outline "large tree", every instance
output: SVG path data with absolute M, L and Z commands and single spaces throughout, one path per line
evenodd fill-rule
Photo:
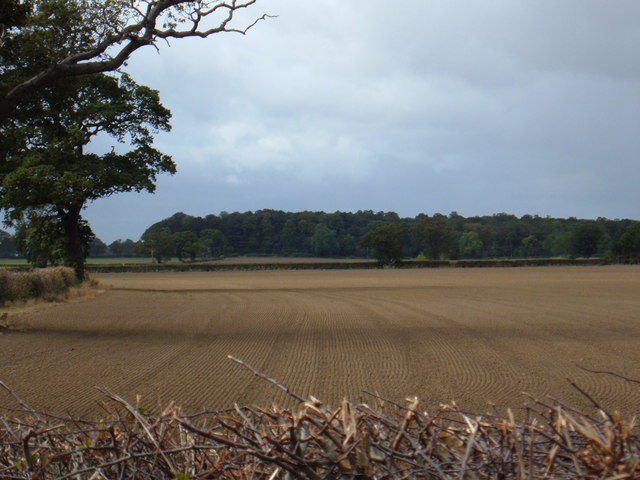
M 84 278 L 84 264 L 91 235 L 84 231 L 81 213 L 87 202 L 119 192 L 138 191 L 154 191 L 156 176 L 161 173 L 175 173 L 175 165 L 170 157 L 153 148 L 153 133 L 159 130 L 169 130 L 170 113 L 160 102 L 158 92 L 147 87 L 138 85 L 126 75 L 97 74 L 89 76 L 75 77 L 62 84 L 44 88 L 27 104 L 38 116 L 15 116 L 0 127 L 0 135 L 11 140 L 3 143 L 4 160 L 0 165 L 0 207 L 5 210 L 5 221 L 10 224 L 20 224 L 30 220 L 54 222 L 55 226 L 51 231 L 61 232 L 64 242 L 63 263 L 75 269 L 79 279 Z M 132 148 L 122 154 L 114 149 L 103 154 L 89 152 L 85 149 L 95 135 L 107 135 Z
M 386 222 L 379 224 L 372 229 L 366 232 L 360 239 L 360 246 L 367 248 L 373 248 L 375 256 L 379 262 L 388 265 L 393 265 L 402 261 L 405 255 L 403 247 L 406 233 L 405 226 L 399 222 Z
M 415 242 L 423 248 L 424 252 L 429 259 L 436 260 L 450 253 L 452 246 L 452 233 L 447 224 L 447 217 L 440 214 L 436 214 L 432 217 L 426 216 L 421 216 L 419 220 L 414 226 L 412 232 Z
M 574 227 L 569 239 L 569 250 L 571 255 L 585 257 L 589 258 L 597 253 L 605 237 L 605 230 L 596 222 L 587 220 L 578 222 Z
M 245 33 L 267 14 L 241 26 L 235 26 L 233 21 L 238 11 L 251 7 L 258 0 L 0 0 L 0 120 L 13 115 L 16 107 L 33 93 L 64 78 L 118 70 L 136 50 L 151 45 L 157 48 L 160 41 L 188 37 L 207 37 L 216 33 L 229 32 Z M 68 28 L 59 28 L 64 23 Z
M 612 245 L 610 253 L 617 262 L 622 263 L 640 263 L 640 222 L 634 222 L 619 232 Z

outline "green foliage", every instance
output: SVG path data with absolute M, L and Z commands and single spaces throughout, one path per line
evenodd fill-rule
M 0 32 L 5 34 L 16 27 L 20 27 L 24 25 L 31 8 L 30 2 L 27 2 L 15 0 L 0 0 Z
M 84 230 L 88 227 L 80 214 L 87 202 L 117 193 L 133 191 L 153 191 L 158 173 L 175 173 L 175 165 L 170 157 L 153 148 L 153 132 L 169 129 L 170 112 L 160 103 L 158 92 L 147 87 L 138 85 L 125 73 L 74 76 L 41 88 L 23 100 L 11 116 L 0 120 L 0 206 L 5 212 L 5 221 L 10 224 L 25 224 L 31 221 L 29 211 L 42 212 L 57 223 L 46 229 L 53 247 L 64 245 L 63 263 L 76 269 L 79 278 L 83 277 L 84 259 L 87 253 Z M 19 25 L 8 33 L 0 49 L 0 95 L 4 95 L 13 86 L 54 65 L 58 60 L 93 46 L 112 30 L 123 27 L 129 20 L 121 15 L 130 5 L 124 1 L 92 2 L 81 0 L 34 0 L 26 9 Z M 105 154 L 87 153 L 85 148 L 97 134 L 103 134 L 131 147 L 130 151 L 121 153 L 113 148 Z M 45 232 L 29 234 L 34 242 L 46 245 Z M 38 262 L 57 260 L 61 254 L 52 251 L 45 260 L 37 254 Z M 64 242 L 60 241 L 59 232 L 63 232 Z
M 406 228 L 401 222 L 389 222 L 379 224 L 371 230 L 364 234 L 360 240 L 360 246 L 367 248 L 373 248 L 376 259 L 381 263 L 387 265 L 393 265 L 402 261 L 405 255 L 403 246 L 406 233 Z
M 562 225 L 563 226 L 558 226 L 546 236 L 543 242 L 543 249 L 549 256 L 556 257 L 569 255 L 570 250 L 569 246 L 571 234 L 569 227 Z
M 153 258 L 157 263 L 161 263 L 165 260 L 169 259 L 175 255 L 174 237 L 170 230 L 166 228 L 148 229 L 142 236 L 140 241 L 137 246 L 136 251 L 137 255 L 147 255 Z
M 54 69 L 50 68 L 62 60 L 80 52 L 92 49 L 114 29 L 121 27 L 127 20 L 122 17 L 126 5 L 120 0 L 112 0 L 96 2 L 84 0 L 34 0 L 22 2 L 3 0 L 3 4 L 8 4 L 9 21 L 13 28 L 6 29 L 0 51 L 0 120 L 8 113 L 4 97 L 17 86 L 27 81 L 25 94 L 45 79 L 37 76 L 50 69 L 48 74 L 51 80 L 43 82 L 45 86 L 34 95 L 41 94 L 43 90 L 52 88 L 57 89 L 62 82 L 53 83 L 54 79 L 67 76 L 68 65 Z M 11 119 L 38 118 L 36 104 L 26 105 L 35 99 L 28 95 L 17 111 L 12 111 Z M 21 101 L 22 94 L 15 100 Z
M 615 261 L 622 263 L 640 263 L 640 222 L 636 222 L 628 226 L 620 232 L 618 236 L 614 241 L 608 254 Z
M 459 249 L 460 255 L 464 258 L 479 258 L 482 252 L 483 243 L 478 234 L 472 231 L 463 233 L 460 237 L 459 242 Z
M 26 214 L 24 218 L 16 224 L 16 232 L 14 241 L 18 249 L 27 260 L 27 261 L 36 266 L 41 268 L 50 265 L 58 265 L 63 262 L 65 249 L 64 238 L 64 233 L 54 216 L 42 214 L 36 211 L 31 211 Z
M 134 256 L 135 241 L 129 239 L 123 240 L 119 239 L 109 244 L 108 249 L 108 255 L 114 257 L 129 257 Z
M 442 257 L 450 255 L 453 245 L 453 235 L 447 224 L 447 217 L 437 214 L 432 217 L 422 216 L 414 226 L 412 231 L 412 235 L 416 243 L 421 246 L 429 259 L 436 260 Z
M 106 256 L 108 251 L 108 247 L 103 241 L 96 237 L 90 242 L 89 247 L 89 256 L 94 257 L 101 257 Z
M 532 257 L 537 256 L 541 248 L 540 243 L 534 234 L 525 237 L 522 241 L 522 247 L 521 251 L 522 251 L 524 257 Z
M 256 212 L 232 213 L 221 212 L 220 216 L 210 215 L 203 218 L 190 216 L 180 212 L 152 226 L 147 229 L 167 228 L 173 233 L 184 231 L 192 231 L 202 238 L 203 231 L 214 230 L 221 232 L 224 243 L 224 253 L 236 255 L 285 255 L 335 257 L 354 257 L 366 253 L 358 245 L 358 240 L 368 230 L 371 223 L 393 217 L 386 213 L 367 211 L 352 213 L 337 212 L 329 214 L 321 212 L 308 212 L 290 213 L 272 210 L 261 210 Z
M 222 232 L 217 229 L 205 229 L 200 232 L 200 239 L 203 243 L 205 248 L 205 255 L 209 258 L 221 258 L 224 254 L 227 244 L 226 240 Z
M 522 241 L 526 236 L 526 232 L 523 226 L 523 222 L 519 221 L 517 217 L 505 213 L 501 213 L 492 216 L 491 223 L 492 239 L 494 250 L 494 255 L 498 257 L 507 257 L 512 258 L 520 255 L 519 249 L 522 245 Z
M 221 212 L 219 216 L 211 214 L 204 217 L 196 217 L 180 212 L 149 227 L 148 231 L 165 228 L 172 233 L 191 231 L 204 241 L 204 232 L 212 229 L 220 232 L 220 246 L 224 238 L 224 253 L 228 255 L 251 256 L 321 256 L 331 258 L 366 257 L 370 252 L 359 242 L 364 235 L 378 224 L 396 220 L 413 234 L 402 236 L 402 247 L 407 256 L 414 257 L 425 250 L 425 237 L 436 247 L 431 250 L 432 257 L 437 250 L 438 258 L 528 258 L 563 257 L 572 255 L 569 246 L 574 227 L 584 221 L 525 215 L 521 218 L 506 214 L 465 218 L 458 214 L 447 216 L 437 214 L 431 217 L 421 214 L 413 219 L 407 218 L 400 219 L 395 213 L 369 211 L 324 213 L 320 212 L 289 212 L 269 210 L 260 210 L 255 212 Z M 609 238 L 618 239 L 625 228 L 633 224 L 632 220 L 615 220 L 599 219 L 591 222 L 608 232 L 598 244 L 597 255 L 609 249 Z M 424 227 L 425 236 L 416 235 Z
M 601 243 L 604 239 L 605 233 L 602 227 L 595 222 L 591 221 L 584 221 L 576 224 L 569 238 L 569 251 L 571 255 L 588 258 L 594 255 L 599 251 Z
M 313 254 L 319 257 L 329 257 L 338 249 L 338 241 L 336 232 L 323 223 L 318 223 L 314 229 L 314 232 L 310 240 Z
M 169 130 L 169 112 L 160 104 L 157 92 L 137 85 L 125 75 L 118 78 L 102 75 L 95 76 L 76 78 L 53 90 L 42 92 L 36 110 L 38 122 L 14 120 L 3 124 L 1 132 L 10 135 L 19 132 L 23 143 L 14 143 L 7 148 L 7 160 L 0 168 L 0 205 L 5 211 L 5 219 L 8 223 L 23 224 L 32 221 L 26 213 L 32 210 L 45 210 L 48 217 L 55 217 L 58 226 L 47 231 L 51 233 L 62 231 L 64 235 L 64 264 L 75 268 L 80 279 L 83 275 L 84 259 L 87 253 L 82 230 L 87 227 L 80 213 L 87 202 L 120 192 L 139 191 L 154 191 L 156 176 L 160 173 L 175 173 L 175 165 L 169 156 L 162 154 L 151 146 L 153 141 L 152 130 Z M 129 142 L 134 148 L 127 153 L 118 153 L 114 150 L 102 155 L 84 152 L 84 148 L 97 133 L 105 133 L 122 142 Z M 59 239 L 55 235 L 50 240 L 51 245 L 60 245 Z M 52 256 L 57 257 L 59 252 L 52 252 Z
M 207 248 L 204 242 L 198 238 L 196 234 L 190 231 L 172 233 L 171 240 L 175 254 L 180 261 L 185 261 L 185 259 L 189 259 L 192 261 L 204 254 Z
M 236 11 L 244 11 L 257 0 L 244 0 L 229 2 L 194 0 L 146 0 L 140 2 L 129 0 L 0 0 L 0 120 L 21 115 L 15 112 L 16 106 L 22 106 L 42 90 L 79 77 L 118 71 L 137 49 L 175 38 L 197 37 L 204 38 L 222 32 L 245 32 L 268 16 L 263 16 L 241 28 L 232 22 Z
M 14 238 L 14 243 L 18 249 L 30 263 L 38 267 L 54 266 L 64 264 L 67 257 L 67 241 L 64 230 L 55 214 L 36 210 L 27 210 L 20 222 L 16 222 L 16 232 Z M 89 226 L 83 219 L 78 222 L 79 235 L 84 259 L 88 253 L 90 244 L 95 237 Z

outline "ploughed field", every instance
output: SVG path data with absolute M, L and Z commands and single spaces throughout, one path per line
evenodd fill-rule
M 175 401 L 190 411 L 229 407 L 234 403 L 267 406 L 274 402 L 291 406 L 288 395 L 226 357 L 235 355 L 304 396 L 310 394 L 335 404 L 343 398 L 372 400 L 363 389 L 396 401 L 415 394 L 427 408 L 453 401 L 471 411 L 488 411 L 492 406 L 518 408 L 524 404 L 523 391 L 540 398 L 551 395 L 580 408 L 590 408 L 590 402 L 566 381 L 570 378 L 604 407 L 632 414 L 640 412 L 640 386 L 608 375 L 588 373 L 579 367 L 611 371 L 640 380 L 640 268 L 632 266 L 457 269 L 288 271 L 94 274 L 105 293 L 75 301 L 38 308 L 8 317 L 16 329 L 0 335 L 0 379 L 13 388 L 28 404 L 48 412 L 99 415 L 100 386 L 133 401 L 138 393 L 150 409 Z M 0 406 L 14 406 L 8 395 L 0 391 Z

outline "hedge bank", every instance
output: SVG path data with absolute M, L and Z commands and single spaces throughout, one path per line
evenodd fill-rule
M 189 272 L 278 270 L 328 270 L 373 269 L 386 268 L 376 261 L 365 262 L 361 261 L 338 261 L 316 262 L 292 261 L 293 262 L 229 263 L 173 263 L 159 264 L 155 263 L 143 264 L 87 264 L 87 271 L 98 273 L 134 272 Z M 477 268 L 500 267 L 551 266 L 603 265 L 607 263 L 603 260 L 598 258 L 586 259 L 519 259 L 463 260 L 419 261 L 410 260 L 396 264 L 393 268 L 405 269 L 422 268 Z
M 31 299 L 50 299 L 67 292 L 71 287 L 76 285 L 76 278 L 73 269 L 65 267 L 53 267 L 55 268 L 33 269 L 26 271 L 10 269 L 0 269 L 0 305 L 16 301 L 25 301 Z

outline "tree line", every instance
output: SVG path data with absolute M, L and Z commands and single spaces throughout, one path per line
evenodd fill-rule
M 225 255 L 248 255 L 347 258 L 377 257 L 388 264 L 406 258 L 445 259 L 576 257 L 608 256 L 614 262 L 637 262 L 640 257 L 640 222 L 632 220 L 555 218 L 526 215 L 519 217 L 505 213 L 482 216 L 464 217 L 455 212 L 450 214 L 418 215 L 412 218 L 401 218 L 397 213 L 368 211 L 327 213 L 321 212 L 287 212 L 275 210 L 260 210 L 253 212 L 238 212 L 198 217 L 179 212 L 149 227 L 143 234 L 136 248 L 136 252 L 155 257 L 159 261 L 166 258 L 194 259 L 200 257 L 216 258 Z
M 200 217 L 179 212 L 150 226 L 137 241 L 119 239 L 108 244 L 96 237 L 88 244 L 86 254 L 91 257 L 150 257 L 158 263 L 174 258 L 187 262 L 205 259 L 218 259 L 228 256 L 272 256 L 338 258 L 376 258 L 384 263 L 393 263 L 408 258 L 439 260 L 501 258 L 600 257 L 616 263 L 640 263 L 640 221 L 599 218 L 595 220 L 570 218 L 565 219 L 525 215 L 521 217 L 504 213 L 482 216 L 464 217 L 456 213 L 428 215 L 420 214 L 412 218 L 402 218 L 394 212 L 359 211 L 355 212 L 287 212 L 275 210 L 261 210 L 253 212 L 223 212 Z M 25 244 L 25 238 L 0 231 L 0 257 L 7 258 L 25 255 L 33 245 Z M 31 251 L 32 263 L 42 266 L 62 263 L 44 255 L 40 257 Z

